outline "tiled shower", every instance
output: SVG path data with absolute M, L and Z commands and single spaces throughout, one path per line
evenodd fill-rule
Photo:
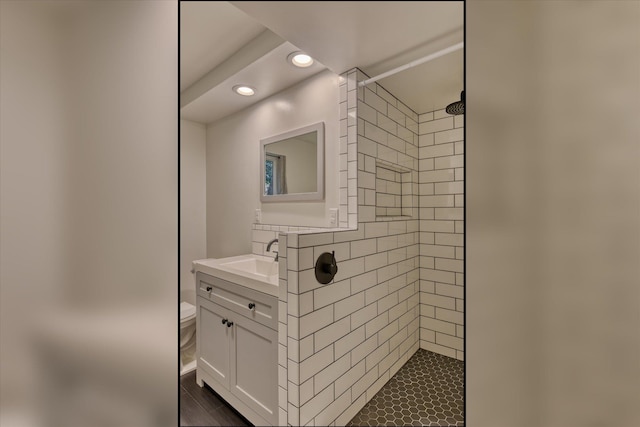
M 418 115 L 376 82 L 359 88 L 356 82 L 369 77 L 356 68 L 340 77 L 340 225 L 352 229 L 307 229 L 259 224 L 253 225 L 253 252 L 263 254 L 266 242 L 279 235 L 280 270 L 279 325 L 279 425 L 345 425 L 362 409 L 420 348 L 461 361 L 464 357 L 464 269 L 464 167 L 463 116 L 449 116 L 444 109 Z M 333 282 L 323 286 L 316 281 L 313 267 L 318 255 L 334 250 L 339 269 Z

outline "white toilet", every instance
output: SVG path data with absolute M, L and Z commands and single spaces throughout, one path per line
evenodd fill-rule
M 184 301 L 180 303 L 180 375 L 183 375 L 196 369 L 196 361 L 195 357 L 196 349 L 196 306 Z

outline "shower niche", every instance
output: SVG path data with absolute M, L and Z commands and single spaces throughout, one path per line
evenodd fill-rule
M 376 218 L 380 220 L 400 218 L 411 218 L 415 216 L 414 206 L 417 210 L 417 196 L 414 192 L 414 175 L 411 169 L 406 168 L 390 163 L 378 160 L 376 162 L 375 202 L 376 208 Z

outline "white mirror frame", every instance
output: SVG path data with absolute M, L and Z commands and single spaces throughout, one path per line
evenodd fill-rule
M 320 201 L 324 200 L 324 122 L 317 123 L 264 139 L 260 140 L 260 157 L 261 161 L 260 174 L 260 200 L 263 202 L 286 202 L 309 201 Z M 317 184 L 315 192 L 269 195 L 264 195 L 265 181 L 265 146 L 272 143 L 282 140 L 313 132 L 317 132 L 316 146 L 317 150 L 317 173 L 316 182 Z

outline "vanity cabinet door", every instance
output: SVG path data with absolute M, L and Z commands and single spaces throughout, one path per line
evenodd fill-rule
M 278 382 L 277 378 L 278 368 L 277 354 L 278 350 L 278 332 L 256 322 L 236 315 L 233 328 L 233 338 L 231 342 L 231 358 L 235 361 L 230 378 L 231 382 L 230 391 L 252 409 L 274 425 L 278 424 Z
M 204 370 L 222 385 L 228 388 L 230 384 L 230 373 L 231 369 L 230 350 L 230 339 L 233 327 L 228 327 L 226 322 L 229 318 L 229 311 L 211 302 L 199 297 L 197 303 L 197 322 L 196 326 L 197 336 L 197 367 Z

